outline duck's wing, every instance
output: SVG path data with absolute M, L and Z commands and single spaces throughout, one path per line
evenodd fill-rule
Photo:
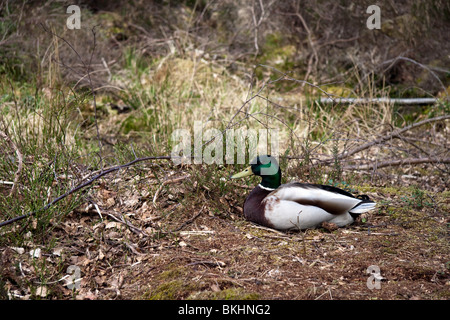
M 274 196 L 280 200 L 292 201 L 305 206 L 314 206 L 322 209 L 331 214 L 335 215 L 344 214 L 349 212 L 354 213 L 361 213 L 373 209 L 375 203 L 367 199 L 365 200 L 356 198 L 351 194 L 341 189 L 335 187 L 323 185 L 300 183 L 288 183 L 281 186 L 270 194 L 269 196 Z

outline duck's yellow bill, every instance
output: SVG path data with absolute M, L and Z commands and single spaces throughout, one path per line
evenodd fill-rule
M 253 173 L 251 169 L 251 166 L 248 167 L 244 170 L 243 171 L 236 174 L 230 177 L 231 179 L 242 178 L 248 176 L 253 175 Z

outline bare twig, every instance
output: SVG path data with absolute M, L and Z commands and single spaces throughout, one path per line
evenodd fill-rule
M 305 76 L 305 80 L 307 80 L 312 70 L 312 65 L 314 59 L 314 67 L 316 70 L 318 62 L 319 61 L 317 51 L 312 39 L 312 34 L 303 17 L 300 13 L 298 6 L 299 4 L 298 2 L 295 14 L 298 17 L 306 31 L 307 32 L 308 42 L 313 53 L 310 58 L 308 62 L 308 64 L 307 71 Z M 303 88 L 305 83 L 303 83 L 302 86 Z
M 174 158 L 170 156 L 150 156 L 148 157 L 139 158 L 125 164 L 124 164 L 109 168 L 108 170 L 105 170 L 93 177 L 89 180 L 78 185 L 52 201 L 40 209 L 11 219 L 0 223 L 0 227 L 2 227 L 23 219 L 34 215 L 39 212 L 45 211 L 46 210 L 61 200 L 74 193 L 90 185 L 95 181 L 104 176 L 108 174 L 133 165 L 140 162 L 151 160 L 170 160 Z
M 104 66 L 107 72 L 109 77 L 108 78 L 108 82 L 111 81 L 112 75 L 112 74 L 107 63 L 103 57 L 101 59 Z
M 339 160 L 349 157 L 353 155 L 369 148 L 373 146 L 381 144 L 385 142 L 394 138 L 400 138 L 403 133 L 410 130 L 421 126 L 430 123 L 450 119 L 450 115 L 445 115 L 443 116 L 431 118 L 415 123 L 403 128 L 397 130 L 391 133 L 369 142 L 342 154 L 341 153 L 338 157 Z M 329 159 L 325 161 L 328 162 L 333 161 L 333 159 Z
M 344 169 L 349 170 L 370 170 L 384 167 L 397 166 L 406 165 L 411 164 L 409 165 L 428 163 L 437 163 L 437 164 L 441 163 L 450 164 L 450 158 L 445 158 L 427 157 L 425 158 L 411 158 L 392 160 L 385 161 L 372 164 L 368 164 L 354 165 L 344 166 Z
M 422 68 L 428 71 L 436 80 L 440 85 L 447 97 L 449 97 L 448 96 L 445 85 L 443 83 L 433 70 L 429 67 L 414 60 L 413 59 L 401 56 L 397 56 L 396 58 L 385 61 L 380 65 L 384 65 L 389 64 L 389 66 L 383 71 L 385 72 L 391 68 L 398 60 L 402 60 L 410 62 L 417 65 Z
M 137 234 L 143 234 L 144 236 L 148 236 L 148 234 L 144 231 L 136 227 L 128 221 L 123 218 L 123 215 L 122 217 L 118 217 L 115 215 L 109 212 L 106 212 L 107 215 L 116 221 L 121 223 L 125 225 L 131 229 L 129 230 L 131 230 Z
M 176 178 L 163 181 L 155 193 L 154 197 L 153 198 L 153 203 L 155 206 L 157 198 L 163 187 L 167 184 L 176 183 L 186 179 L 187 178 L 191 176 L 189 175 L 185 175 L 187 176 L 184 176 Z
M 319 48 L 330 45 L 333 45 L 337 43 L 349 42 L 353 41 L 358 40 L 360 36 L 359 35 L 346 39 L 334 39 L 334 40 L 322 43 L 318 46 Z
M 438 98 L 394 98 L 382 97 L 380 98 L 336 98 L 332 99 L 328 98 L 321 98 L 317 101 L 321 103 L 334 104 L 355 104 L 382 103 L 388 103 L 406 105 L 423 105 L 434 104 L 438 102 Z
M 251 7 L 252 17 L 254 29 L 254 42 L 255 52 L 254 57 L 256 58 L 260 51 L 258 43 L 258 37 L 259 29 L 262 23 L 266 17 L 266 13 L 271 11 L 265 9 L 264 4 L 262 0 L 258 0 L 260 9 L 260 15 L 258 19 L 256 16 L 255 7 L 255 0 L 254 0 Z M 267 9 L 269 9 L 273 5 L 275 1 L 272 1 L 267 4 Z
M 221 268 L 225 266 L 226 265 L 224 262 L 220 261 L 196 261 L 188 264 L 186 266 L 198 265 L 199 264 L 211 267 L 217 267 Z
M 175 232 L 179 231 L 187 225 L 191 223 L 197 218 L 199 217 L 204 210 L 205 208 L 205 206 L 202 207 L 202 208 L 195 216 L 181 224 L 181 225 L 172 231 L 173 232 Z
M 45 27 L 41 22 L 41 25 L 44 31 L 60 39 L 67 44 L 70 48 L 77 56 L 79 60 L 82 64 L 84 68 L 87 75 L 93 99 L 94 111 L 95 116 L 94 117 L 96 130 L 99 149 L 98 155 L 100 159 L 101 167 L 103 167 L 102 148 L 102 143 L 100 137 L 98 124 L 97 119 L 97 112 L 96 95 L 94 86 L 92 81 L 90 67 L 91 69 L 93 56 L 96 48 L 96 39 L 95 26 L 91 29 L 93 36 L 93 42 L 92 51 L 89 60 L 88 65 L 84 60 L 70 42 L 69 42 L 64 38 L 60 36 L 45 28 Z

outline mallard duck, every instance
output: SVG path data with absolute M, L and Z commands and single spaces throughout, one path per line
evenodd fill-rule
M 342 227 L 354 222 L 357 216 L 375 208 L 376 203 L 372 201 L 366 195 L 355 197 L 348 192 L 332 186 L 294 182 L 294 183 L 281 184 L 281 170 L 275 158 L 269 155 L 256 157 L 245 170 L 232 176 L 233 179 L 254 175 L 262 177 L 261 183 L 254 188 L 245 200 L 243 212 L 246 219 L 261 225 L 275 229 L 281 230 L 314 228 L 323 224 L 330 224 Z

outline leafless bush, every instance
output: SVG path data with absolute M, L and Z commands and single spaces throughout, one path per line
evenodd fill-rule
M 152 1 L 116 1 L 109 3 L 98 1 L 79 1 L 84 11 L 82 30 L 65 30 L 66 9 L 58 1 L 47 1 L 43 6 L 33 2 L 9 4 L 9 10 L 2 10 L 2 21 L 7 26 L 8 21 L 20 21 L 15 30 L 6 28 L 1 40 L 3 57 L 17 58 L 22 64 L 21 68 L 39 75 L 52 59 L 59 59 L 72 68 L 60 70 L 66 79 L 85 85 L 85 75 L 72 51 L 43 35 L 41 24 L 50 30 L 65 37 L 83 56 L 89 56 L 90 29 L 99 24 L 96 49 L 99 53 L 92 62 L 92 75 L 94 83 L 99 86 L 108 82 L 110 75 L 108 71 L 124 59 L 120 56 L 124 46 L 132 45 L 141 53 L 153 57 L 164 56 L 173 53 L 184 55 L 194 48 L 201 55 L 236 68 L 236 62 L 263 63 L 272 49 L 268 43 L 268 36 L 276 36 L 279 46 L 290 45 L 296 50 L 286 53 L 291 63 L 286 70 L 294 71 L 305 79 L 317 83 L 342 82 L 357 84 L 353 70 L 358 70 L 360 80 L 365 81 L 373 72 L 380 82 L 384 79 L 390 84 L 420 87 L 434 95 L 443 88 L 430 73 L 405 61 L 399 61 L 389 69 L 382 68 L 385 62 L 400 56 L 412 59 L 434 69 L 439 78 L 444 82 L 446 71 L 444 66 L 449 65 L 450 38 L 447 31 L 449 27 L 450 4 L 445 0 L 380 1 L 382 25 L 380 30 L 368 30 L 366 26 L 367 8 L 373 1 L 303 1 L 299 0 L 277 1 L 270 0 L 220 1 L 182 1 L 163 3 Z

